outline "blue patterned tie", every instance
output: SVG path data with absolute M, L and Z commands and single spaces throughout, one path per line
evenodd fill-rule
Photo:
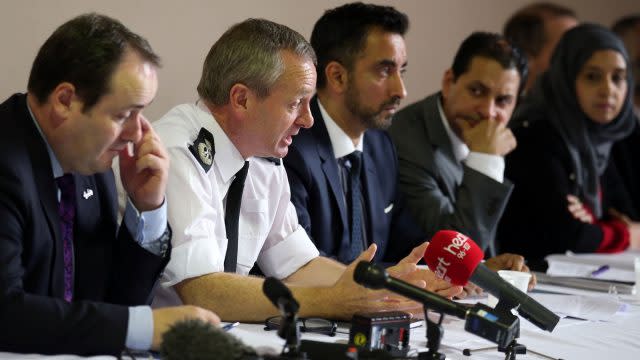
M 64 274 L 64 298 L 67 302 L 71 302 L 73 295 L 73 232 L 76 209 L 75 196 L 75 188 L 73 176 L 70 174 L 66 174 L 56 179 L 56 182 L 60 190 L 59 214 L 61 221 L 61 233 L 63 240 Z
M 349 171 L 350 209 L 351 217 L 350 221 L 351 227 L 351 241 L 348 262 L 350 262 L 357 258 L 364 249 L 362 230 L 362 205 L 361 186 L 362 152 L 357 150 L 344 157 L 348 160 L 345 164 Z

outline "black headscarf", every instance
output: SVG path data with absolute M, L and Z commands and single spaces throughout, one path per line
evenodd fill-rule
M 610 152 L 613 143 L 629 135 L 634 127 L 632 92 L 633 83 L 629 58 L 622 42 L 615 34 L 600 25 L 590 24 L 582 24 L 566 32 L 554 51 L 548 71 L 543 74 L 537 83 L 531 98 L 541 105 L 553 127 L 559 132 L 572 157 L 577 184 L 581 194 L 578 194 L 599 219 L 602 215 L 602 207 L 598 193 L 599 185 L 599 178 L 604 172 L 607 166 Z M 613 121 L 606 124 L 599 124 L 593 121 L 582 111 L 577 98 L 575 86 L 577 77 L 585 63 L 590 59 L 593 53 L 602 50 L 613 50 L 622 55 L 626 63 L 628 89 L 620 112 Z

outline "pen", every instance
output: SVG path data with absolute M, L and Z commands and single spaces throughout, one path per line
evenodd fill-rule
M 603 265 L 601 266 L 595 270 L 591 272 L 591 276 L 595 276 L 599 275 L 603 273 L 609 269 L 609 265 Z
M 235 323 L 230 323 L 223 326 L 222 329 L 225 331 L 229 331 L 236 327 L 241 323 L 237 322 L 233 322 Z

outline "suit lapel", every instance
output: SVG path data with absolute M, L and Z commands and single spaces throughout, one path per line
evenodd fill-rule
M 367 133 L 366 131 L 363 140 L 363 147 L 364 183 L 365 185 L 363 191 L 365 192 L 366 208 L 368 214 L 367 219 L 368 221 L 367 226 L 369 239 L 369 243 L 376 243 L 379 247 L 375 259 L 380 261 L 381 255 L 385 253 L 383 246 L 386 246 L 387 239 L 377 239 L 375 235 L 379 233 L 375 228 L 375 223 L 379 223 L 379 219 L 376 216 L 381 214 L 376 209 L 383 209 L 387 205 L 381 203 L 382 198 L 380 188 L 377 180 L 381 178 L 377 174 L 376 166 L 374 166 L 373 155 L 367 141 Z
M 318 105 L 317 96 L 311 101 L 311 108 L 315 123 L 311 130 L 316 140 L 317 149 L 322 165 L 322 169 L 326 180 L 331 190 L 333 198 L 338 207 L 341 220 L 344 228 L 348 229 L 347 212 L 346 205 L 344 201 L 344 194 L 340 180 L 340 176 L 338 166 L 328 133 Z
M 26 103 L 26 95 L 21 100 L 20 106 L 21 116 L 25 125 L 25 132 L 24 136 L 31 160 L 32 168 L 38 198 L 47 222 L 53 244 L 43 244 L 42 247 L 45 248 L 50 246 L 53 250 L 51 268 L 49 273 L 51 274 L 50 287 L 49 291 L 53 296 L 62 298 L 64 290 L 63 279 L 63 255 L 59 214 L 58 209 L 57 187 L 53 175 L 50 158 L 45 144 L 28 111 Z M 39 239 L 43 242 L 48 241 L 48 239 Z
M 456 160 L 451 142 L 442 121 L 438 107 L 438 103 L 441 95 L 438 93 L 432 96 L 430 100 L 425 103 L 424 113 L 434 115 L 425 117 L 425 125 L 430 143 L 434 145 L 434 160 L 435 168 L 439 169 L 442 174 L 440 179 L 444 184 L 451 198 L 455 201 L 455 189 L 462 180 L 463 172 L 462 164 Z M 455 182 L 446 181 L 453 178 Z

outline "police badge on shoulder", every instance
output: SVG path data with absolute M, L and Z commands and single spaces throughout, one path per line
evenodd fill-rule
M 215 154 L 215 147 L 213 135 L 207 130 L 203 127 L 201 128 L 199 133 L 193 144 L 188 147 L 190 151 L 194 157 L 202 167 L 204 169 L 205 173 L 209 171 L 213 163 L 213 158 Z

